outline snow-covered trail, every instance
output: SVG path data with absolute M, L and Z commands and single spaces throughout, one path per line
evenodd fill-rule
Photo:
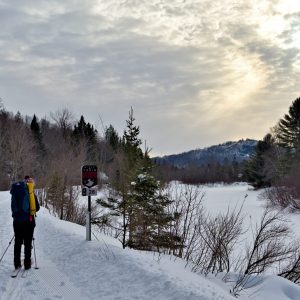
M 38 270 L 31 269 L 26 278 L 18 277 L 14 279 L 10 277 L 13 266 L 13 244 L 11 245 L 0 266 L 0 300 L 39 299 L 118 299 L 122 300 L 143 299 L 170 299 L 211 300 L 234 299 L 225 291 L 210 281 L 185 269 L 178 261 L 174 262 L 169 258 L 155 258 L 152 254 L 129 250 L 123 250 L 115 239 L 102 236 L 99 241 L 95 240 L 90 242 L 85 241 L 85 228 L 68 222 L 61 221 L 50 215 L 47 210 L 41 208 L 37 218 L 37 224 L 35 232 L 35 242 L 37 258 Z M 13 235 L 12 220 L 10 213 L 10 196 L 8 192 L 0 192 L 0 255 L 3 253 Z
M 14 279 L 10 277 L 11 270 L 13 269 L 13 243 L 12 243 L 3 260 L 0 266 L 0 276 L 1 280 L 0 287 L 0 299 L 72 299 L 85 299 L 81 295 L 81 291 L 71 283 L 65 275 L 57 269 L 56 265 L 49 259 L 47 257 L 43 251 L 43 247 L 36 246 L 36 252 L 38 253 L 37 266 L 42 265 L 41 269 L 35 270 L 34 268 L 27 273 L 28 274 L 26 278 L 22 278 L 20 273 L 17 278 Z M 12 219 L 10 215 L 10 195 L 7 193 L 1 193 L 0 204 L 0 233 L 1 239 L 0 243 L 1 255 L 8 245 L 7 240 L 10 240 L 13 236 Z M 36 241 L 38 241 L 41 233 L 40 229 L 35 231 Z M 32 252 L 33 263 L 34 261 L 34 252 Z

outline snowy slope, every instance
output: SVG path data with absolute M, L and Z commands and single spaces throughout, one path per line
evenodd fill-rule
M 0 300 L 39 299 L 109 299 L 118 299 L 122 300 L 137 299 L 211 300 L 236 299 L 228 294 L 228 286 L 215 278 L 207 279 L 184 268 L 184 262 L 169 256 L 159 256 L 153 253 L 122 249 L 119 242 L 112 238 L 102 235 L 90 242 L 85 241 L 85 227 L 59 220 L 50 215 L 46 209 L 41 208 L 37 220 L 37 227 L 35 233 L 35 241 L 39 270 L 32 269 L 26 278 L 9 278 L 13 267 L 13 246 L 12 244 L 0 265 Z M 243 208 L 246 214 L 245 220 L 257 221 L 262 213 L 264 204 L 258 197 L 258 192 L 250 190 L 247 185 L 229 185 L 225 186 L 207 186 L 203 188 L 206 194 L 204 205 L 212 214 L 226 211 L 229 205 L 232 208 L 242 203 L 246 194 L 248 195 Z M 260 284 L 246 291 L 239 299 L 244 300 L 293 300 L 300 299 L 300 287 L 282 278 L 275 276 L 261 276 L 258 281 Z M 1 256 L 13 234 L 10 212 L 10 196 L 8 192 L 0 192 L 0 256 Z M 297 229 L 296 234 L 300 236 L 300 218 L 296 215 L 290 215 L 292 227 Z
M 13 247 L 11 246 L 0 266 L 0 300 L 19 299 L 122 299 L 199 299 L 203 300 L 228 299 L 234 299 L 225 290 L 208 280 L 185 269 L 183 264 L 170 258 L 164 258 L 162 262 L 159 257 L 152 254 L 129 250 L 123 250 L 115 240 L 105 237 L 98 241 L 85 242 L 85 228 L 77 225 L 59 220 L 49 215 L 47 210 L 42 208 L 38 215 L 35 236 L 38 270 L 32 269 L 26 278 L 11 278 L 13 255 Z M 0 253 L 2 254 L 13 234 L 10 213 L 10 198 L 8 192 L 1 192 L 0 197 Z
M 248 140 L 241 140 L 234 142 L 230 141 L 222 144 L 212 146 L 202 149 L 198 149 L 185 152 L 178 154 L 168 155 L 161 157 L 157 157 L 153 158 L 157 164 L 162 165 L 170 165 L 179 167 L 183 167 L 191 164 L 200 165 L 204 165 L 213 162 L 218 162 L 221 164 L 235 162 L 241 162 L 248 159 L 254 152 L 257 142 L 256 140 L 246 139 Z

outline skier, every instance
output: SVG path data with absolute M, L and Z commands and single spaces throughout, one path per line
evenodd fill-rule
M 24 253 L 25 257 L 24 262 L 24 266 L 25 270 L 31 269 L 31 256 L 32 242 L 35 225 L 35 219 L 36 213 L 40 207 L 36 196 L 34 193 L 34 183 L 33 179 L 28 176 L 25 176 L 23 181 L 13 183 L 10 191 L 11 195 L 11 206 L 13 221 L 13 226 L 15 235 L 14 254 L 14 263 L 15 269 L 21 268 L 21 247 L 24 242 Z

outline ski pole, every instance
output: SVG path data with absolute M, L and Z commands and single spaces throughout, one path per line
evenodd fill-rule
M 34 242 L 35 238 L 33 236 L 33 247 L 34 251 L 35 265 L 35 269 L 40 269 L 37 267 L 36 254 L 35 247 L 35 243 Z
M 0 264 L 7 251 L 12 242 L 15 237 L 15 236 L 14 234 L 11 240 L 10 240 L 8 245 L 0 259 Z

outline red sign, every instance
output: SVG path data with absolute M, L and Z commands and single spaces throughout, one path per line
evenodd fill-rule
M 97 166 L 95 165 L 84 165 L 82 168 L 82 185 L 86 187 L 90 188 L 96 185 L 97 185 Z

